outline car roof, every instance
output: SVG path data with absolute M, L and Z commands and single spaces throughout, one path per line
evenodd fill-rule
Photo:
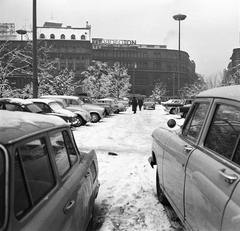
M 29 137 L 33 135 L 42 131 L 47 130 L 58 127 L 64 126 L 68 126 L 65 121 L 61 118 L 56 116 L 46 115 L 42 115 L 33 113 L 14 111 L 0 110 L 0 143 L 4 144 L 9 144 L 14 142 L 22 138 L 23 137 Z
M 47 104 L 52 102 L 56 102 L 56 100 L 54 99 L 49 99 L 45 98 L 47 99 L 43 98 L 45 99 L 33 98 L 29 100 L 33 101 L 31 102 L 42 102 Z
M 222 98 L 234 100 L 240 100 L 240 85 L 233 85 L 229 86 L 219 87 L 207 90 L 197 95 L 197 98 L 201 97 L 216 98 Z
M 20 105 L 33 104 L 33 103 L 32 101 L 28 99 L 14 98 L 0 98 L 0 102 L 6 102 L 20 104 Z
M 44 95 L 39 98 L 55 98 L 70 99 L 75 99 L 79 100 L 79 97 L 78 96 L 74 96 L 60 95 Z

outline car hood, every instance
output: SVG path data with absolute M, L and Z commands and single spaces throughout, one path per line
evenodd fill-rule
M 74 117 L 76 115 L 74 113 L 68 110 L 64 109 L 58 109 L 56 110 L 55 111 L 55 112 L 60 114 L 63 115 L 70 117 Z

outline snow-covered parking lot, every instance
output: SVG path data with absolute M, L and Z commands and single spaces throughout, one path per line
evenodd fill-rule
M 130 107 L 126 112 L 118 114 L 114 114 L 105 118 L 101 122 L 94 124 L 91 123 L 86 126 L 79 127 L 74 132 L 75 137 L 80 150 L 85 151 L 95 150 L 98 156 L 99 168 L 99 179 L 101 184 L 99 194 L 95 202 L 94 229 L 103 231 L 112 230 L 145 230 L 149 231 L 174 230 L 184 230 L 184 229 L 171 208 L 163 207 L 157 200 L 156 196 L 155 181 L 156 169 L 152 169 L 148 162 L 148 158 L 151 154 L 152 131 L 159 126 L 166 126 L 166 121 L 170 118 L 176 118 L 178 124 L 181 125 L 183 121 L 179 116 L 171 115 L 166 115 L 161 105 L 157 105 L 156 110 L 143 110 L 133 114 Z

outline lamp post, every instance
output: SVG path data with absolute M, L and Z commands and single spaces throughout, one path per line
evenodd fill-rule
M 179 96 L 180 80 L 180 21 L 181 21 L 185 19 L 187 16 L 182 14 L 178 14 L 173 16 L 174 20 L 175 20 L 179 21 L 179 37 L 178 52 L 178 83 L 177 87 L 178 85 L 177 91 L 178 89 L 177 95 L 178 93 L 178 98 Z
M 17 33 L 21 35 L 21 41 L 23 41 L 23 35 L 27 34 L 27 31 L 23 29 L 20 29 L 16 31 Z
M 175 73 L 173 73 L 173 98 L 175 98 Z
M 38 98 L 38 79 L 37 62 L 37 24 L 36 26 L 37 19 L 36 21 L 37 16 L 36 7 L 36 0 L 33 0 L 33 98 Z
M 134 50 L 133 55 L 133 98 L 135 95 L 135 69 L 137 68 L 136 61 L 137 52 L 138 46 L 136 46 L 133 45 L 129 47 L 132 48 Z

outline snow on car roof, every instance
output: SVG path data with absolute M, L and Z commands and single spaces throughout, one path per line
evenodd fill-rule
M 68 126 L 65 121 L 61 118 L 56 116 L 46 115 L 42 115 L 33 113 L 23 112 L 14 111 L 0 110 L 0 143 L 5 144 L 12 143 L 16 141 L 25 136 L 27 137 L 44 130 L 48 130 L 55 127 L 64 126 Z
M 202 97 L 219 98 L 223 98 L 235 100 L 240 100 L 240 86 L 238 85 L 233 85 L 231 86 L 219 87 L 207 90 L 197 95 L 197 98 Z

